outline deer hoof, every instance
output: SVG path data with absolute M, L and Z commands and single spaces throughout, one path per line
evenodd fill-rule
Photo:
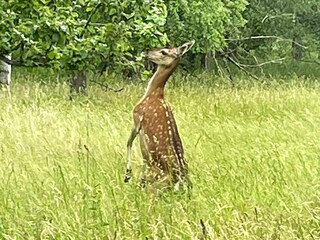
M 126 175 L 124 181 L 125 183 L 129 182 L 129 181 L 131 178 L 131 176 Z
M 131 169 L 127 169 L 126 172 L 125 178 L 124 181 L 125 183 L 129 182 L 129 181 L 131 178 L 131 174 L 132 170 Z

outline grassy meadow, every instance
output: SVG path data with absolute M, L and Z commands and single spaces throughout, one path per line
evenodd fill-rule
M 78 97 L 73 101 L 68 101 L 68 85 L 54 82 L 44 84 L 40 81 L 33 82 L 30 76 L 14 75 L 11 99 L 0 93 L 0 239 L 320 239 L 320 174 L 319 170 L 320 154 L 320 83 L 296 77 L 290 79 L 255 83 L 245 79 L 239 80 L 238 88 L 231 88 L 229 83 L 219 79 L 173 78 L 167 86 L 166 97 L 173 107 L 190 168 L 190 177 L 193 183 L 191 198 L 184 194 L 168 192 L 157 196 L 137 187 L 141 158 L 138 141 L 133 146 L 133 169 L 134 177 L 128 185 L 123 182 L 126 164 L 126 143 L 132 124 L 132 108 L 143 94 L 146 83 L 126 84 L 121 92 L 106 92 L 94 84 L 90 89 L 90 97 Z

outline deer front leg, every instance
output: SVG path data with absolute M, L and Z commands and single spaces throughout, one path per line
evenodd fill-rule
M 127 142 L 127 164 L 125 177 L 124 182 L 128 182 L 130 180 L 131 176 L 132 169 L 131 166 L 131 150 L 133 142 L 138 134 L 139 134 L 141 128 L 141 124 L 142 118 L 140 118 L 140 120 L 138 124 L 138 126 L 135 126 L 132 128 L 130 136 Z
M 140 184 L 143 188 L 145 186 L 146 180 L 147 164 L 150 160 L 150 154 L 148 148 L 148 146 L 146 140 L 145 134 L 140 132 L 140 145 L 141 151 L 143 158 L 141 168 Z
M 131 131 L 130 137 L 129 138 L 127 142 L 127 164 L 125 177 L 124 181 L 127 182 L 130 180 L 131 176 L 132 169 L 131 168 L 131 150 L 133 142 L 135 139 L 139 131 L 138 131 L 136 127 L 133 127 Z

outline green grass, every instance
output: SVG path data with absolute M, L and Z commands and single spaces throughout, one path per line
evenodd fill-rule
M 91 87 L 89 99 L 80 97 L 74 101 L 67 101 L 68 85 L 52 83 L 45 85 L 40 82 L 34 83 L 27 77 L 17 76 L 12 87 L 12 96 L 10 100 L 1 94 L 0 103 L 0 238 L 5 239 L 199 239 L 203 238 L 216 239 L 320 239 L 320 175 L 319 171 L 320 151 L 320 83 L 296 78 L 289 81 L 268 81 L 260 84 L 241 79 L 238 89 L 233 89 L 224 81 L 208 81 L 201 86 L 193 78 L 185 82 L 176 78 L 171 81 L 166 91 L 168 100 L 173 107 L 189 164 L 193 187 L 191 199 L 186 195 L 173 193 L 155 196 L 137 187 L 141 158 L 137 141 L 133 147 L 134 177 L 128 185 L 123 182 L 126 158 L 126 143 L 132 124 L 131 110 L 143 93 L 145 84 L 128 84 L 121 93 L 104 92 L 97 87 Z

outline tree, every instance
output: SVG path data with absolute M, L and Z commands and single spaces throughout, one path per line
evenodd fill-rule
M 108 67 L 113 71 L 125 68 L 135 68 L 140 65 L 139 60 L 135 56 L 145 48 L 168 44 L 176 45 L 187 40 L 197 40 L 193 51 L 194 57 L 203 63 L 206 67 L 210 67 L 214 57 L 215 52 L 227 47 L 228 43 L 225 38 L 238 38 L 241 34 L 240 30 L 246 22 L 243 16 L 248 0 L 209 0 L 205 2 L 198 0 L 179 0 L 175 1 L 165 0 L 150 1 L 138 0 L 80 0 L 76 1 L 66 0 L 36 0 L 28 1 L 1 0 L 0 17 L 5 20 L 0 22 L 0 60 L 16 65 L 49 67 L 70 73 L 73 87 L 77 92 L 86 92 L 86 72 Z M 10 52 L 14 56 L 11 61 L 4 56 Z
M 246 40 L 238 43 L 248 52 L 254 54 L 265 59 L 270 59 L 279 57 L 283 58 L 300 60 L 307 55 L 315 57 L 314 54 L 319 45 L 317 43 L 320 39 L 319 29 L 320 27 L 320 2 L 317 0 L 303 0 L 299 1 L 281 0 L 274 1 L 268 0 L 264 1 L 250 0 L 244 15 L 248 21 L 243 30 L 243 36 Z M 266 36 L 259 38 L 246 38 L 253 36 Z
M 238 37 L 240 27 L 243 27 L 246 22 L 241 13 L 245 10 L 247 4 L 247 0 L 240 0 L 236 1 L 230 0 L 210 0 L 206 1 L 194 0 L 183 0 L 173 1 L 167 0 L 166 2 L 168 10 L 168 17 L 166 26 L 166 30 L 168 37 L 173 44 L 177 44 L 186 40 L 196 39 L 196 41 L 193 52 L 199 53 L 204 59 L 204 65 L 210 68 L 210 61 L 212 61 L 212 53 L 225 47 L 226 45 L 225 37 Z
M 83 71 L 95 70 L 104 62 L 113 67 L 118 67 L 132 65 L 131 57 L 134 51 L 149 44 L 153 45 L 162 42 L 166 42 L 166 35 L 162 33 L 166 18 L 166 7 L 163 1 L 149 1 L 83 0 L 76 1 L 66 0 L 36 0 L 28 1 L 0 0 L 0 15 L 2 20 L 0 24 L 0 59 L 13 65 L 34 66 L 41 66 L 64 70 L 71 73 L 75 76 L 83 76 Z M 73 87 L 80 86 L 85 89 L 86 84 L 77 82 Z M 12 61 L 4 56 L 9 53 L 13 54 Z
M 6 63 L 2 61 L 0 61 L 0 85 L 3 84 L 5 84 L 7 87 L 7 92 L 10 97 L 10 92 L 11 74 L 11 65 Z M 6 58 L 11 59 L 11 55 L 9 54 L 10 55 L 6 55 Z M 1 88 L 0 90 L 1 92 Z

